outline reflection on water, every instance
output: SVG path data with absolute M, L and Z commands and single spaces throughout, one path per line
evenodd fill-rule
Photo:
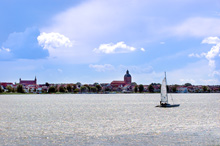
M 0 95 L 0 140 L 3 145 L 72 145 L 160 145 L 165 145 L 169 144 L 178 145 L 220 145 L 220 94 L 173 94 L 174 102 L 180 103 L 180 107 L 172 108 L 158 108 L 154 107 L 159 103 L 160 94 L 113 94 L 103 95 L 89 94 L 77 95 L 66 94 L 62 95 Z

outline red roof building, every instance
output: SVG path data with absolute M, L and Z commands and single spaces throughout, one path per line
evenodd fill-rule
M 31 85 L 37 85 L 37 80 L 35 76 L 35 80 L 21 80 L 21 79 L 20 77 L 19 84 L 20 84 L 24 86 Z
M 0 85 L 4 87 L 5 89 L 8 85 L 9 86 L 13 87 L 13 83 L 5 82 L 1 82 Z
M 132 81 L 131 75 L 130 75 L 128 70 L 127 70 L 125 75 L 124 76 L 124 81 L 112 81 L 111 84 L 112 87 L 122 87 L 126 85 L 127 84 L 131 84 L 131 79 Z

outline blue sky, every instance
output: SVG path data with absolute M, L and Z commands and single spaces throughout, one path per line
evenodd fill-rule
M 162 81 L 165 70 L 167 72 L 168 84 L 183 84 L 189 82 L 196 85 L 220 85 L 220 0 L 153 0 L 77 0 L 34 0 L 30 1 L 26 0 L 2 0 L 0 3 L 0 62 L 1 66 L 0 77 L 0 82 L 18 82 L 19 78 L 26 79 L 33 79 L 36 75 L 39 83 L 73 83 L 77 82 L 86 83 L 109 83 L 113 80 L 122 80 L 127 69 L 129 70 L 133 81 L 139 84 L 149 84 L 153 82 L 159 83 Z

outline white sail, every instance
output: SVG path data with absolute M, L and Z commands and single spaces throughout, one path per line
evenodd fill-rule
M 161 103 L 168 103 L 167 89 L 166 77 L 165 77 L 162 82 L 161 89 Z

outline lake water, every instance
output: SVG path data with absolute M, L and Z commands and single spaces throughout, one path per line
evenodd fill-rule
M 0 95 L 0 145 L 115 145 L 191 145 L 220 145 L 220 94 L 172 94 L 175 103 L 179 103 L 181 107 L 171 108 L 156 108 L 160 99 L 160 94 L 73 94 L 55 95 Z

